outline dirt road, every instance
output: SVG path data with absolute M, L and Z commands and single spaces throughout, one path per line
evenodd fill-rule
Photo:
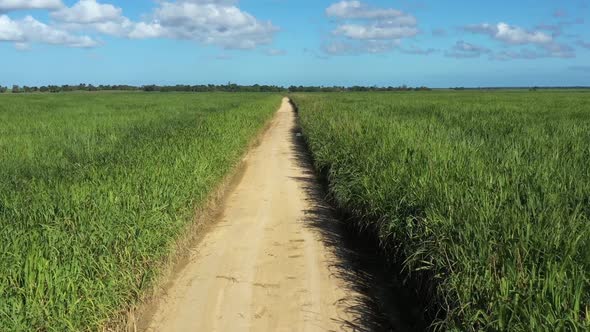
M 341 280 L 335 276 L 331 267 L 337 259 L 332 251 L 326 247 L 319 233 L 306 225 L 311 198 L 304 187 L 315 179 L 298 161 L 293 141 L 295 116 L 288 99 L 284 99 L 281 107 L 261 142 L 247 157 L 245 172 L 240 182 L 229 195 L 223 208 L 221 220 L 209 231 L 194 251 L 189 263 L 177 274 L 165 297 L 159 300 L 157 307 L 147 326 L 148 331 L 342 331 L 346 322 L 356 320 L 347 308 L 345 299 L 354 296 Z

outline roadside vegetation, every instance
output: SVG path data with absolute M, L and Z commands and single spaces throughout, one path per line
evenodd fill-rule
M 159 263 L 170 253 L 174 243 L 194 219 L 195 209 L 202 206 L 219 183 L 237 164 L 251 141 L 271 117 L 280 103 L 281 96 L 270 94 L 191 94 L 83 93 L 85 94 L 6 95 L 0 98 L 0 331 L 73 331 L 96 330 L 137 300 L 157 275 Z
M 430 316 L 437 317 L 432 326 L 440 330 L 531 331 L 590 330 L 590 94 L 586 92 L 504 92 L 449 92 L 313 94 L 295 94 L 293 98 L 298 107 L 304 135 L 311 149 L 317 169 L 328 178 L 330 196 L 336 205 L 351 216 L 358 227 L 377 233 L 381 247 L 403 266 L 408 280 L 425 280 L 433 291 L 425 297 L 430 301 Z

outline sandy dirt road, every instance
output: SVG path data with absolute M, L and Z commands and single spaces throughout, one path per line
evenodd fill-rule
M 188 264 L 179 271 L 142 330 L 153 331 L 347 331 L 346 322 L 355 321 L 354 314 L 347 310 L 346 299 L 352 297 L 351 291 L 335 274 L 332 267 L 338 258 L 324 243 L 320 234 L 306 225 L 311 198 L 305 188 L 305 183 L 314 182 L 313 176 L 297 160 L 293 139 L 296 117 L 289 100 L 285 98 L 270 127 L 263 136 L 260 144 L 248 154 L 244 173 L 239 183 L 228 195 L 219 221 L 215 224 L 193 251 Z

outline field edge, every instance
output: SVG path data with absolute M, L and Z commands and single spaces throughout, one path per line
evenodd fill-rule
M 347 238 L 344 244 L 348 250 L 354 250 L 357 254 L 366 258 L 370 255 L 370 262 L 358 262 L 362 267 L 364 273 L 379 273 L 390 277 L 380 281 L 379 285 L 372 285 L 372 289 L 366 291 L 371 300 L 371 305 L 383 321 L 379 324 L 390 324 L 391 330 L 399 319 L 397 315 L 403 314 L 404 326 L 411 327 L 411 331 L 426 331 L 433 328 L 438 320 L 445 314 L 443 308 L 436 305 L 437 301 L 433 296 L 433 290 L 436 286 L 434 279 L 423 273 L 408 273 L 403 265 L 405 257 L 400 257 L 397 251 L 390 247 L 388 242 L 380 238 L 378 226 L 366 223 L 357 218 L 349 211 L 338 204 L 329 189 L 330 183 L 327 173 L 317 168 L 315 159 L 299 117 L 299 108 L 294 97 L 290 96 L 289 99 L 295 113 L 297 129 L 301 136 L 300 144 L 319 183 L 323 201 L 328 204 L 343 229 Z M 395 292 L 395 296 L 379 293 L 384 289 Z
M 142 331 L 142 327 L 148 324 L 150 319 L 144 318 L 150 316 L 162 295 L 170 285 L 181 268 L 187 263 L 187 259 L 191 250 L 200 243 L 209 228 L 217 222 L 219 218 L 220 206 L 223 206 L 228 194 L 240 181 L 247 165 L 247 157 L 253 148 L 260 144 L 261 139 L 275 120 L 276 109 L 273 114 L 251 140 L 238 162 L 207 197 L 202 207 L 196 207 L 193 216 L 193 221 L 186 224 L 181 236 L 171 245 L 170 254 L 158 262 L 154 262 L 157 271 L 154 279 L 139 298 L 133 303 L 129 303 L 103 325 L 102 330 L 107 332 L 124 331 L 129 332 Z

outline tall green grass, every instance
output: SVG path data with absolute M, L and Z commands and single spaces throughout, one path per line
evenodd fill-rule
M 193 219 L 195 208 L 201 206 L 218 183 L 237 163 L 254 136 L 270 118 L 280 103 L 280 96 L 264 94 L 199 94 L 83 93 L 79 94 L 0 96 L 0 331 L 72 331 L 97 330 L 129 303 L 133 303 L 148 286 L 157 272 L 158 263 L 169 253 L 173 243 Z
M 410 275 L 429 275 L 431 284 L 436 286 L 432 306 L 447 313 L 432 325 L 442 330 L 541 331 L 589 330 L 590 324 L 590 94 L 582 92 L 431 92 L 427 93 L 392 93 L 298 94 L 293 97 L 299 108 L 303 131 L 312 151 L 318 169 L 328 175 L 330 194 L 338 205 L 356 217 L 361 226 L 376 229 L 383 247 L 398 259 L 403 258 L 405 269 Z

